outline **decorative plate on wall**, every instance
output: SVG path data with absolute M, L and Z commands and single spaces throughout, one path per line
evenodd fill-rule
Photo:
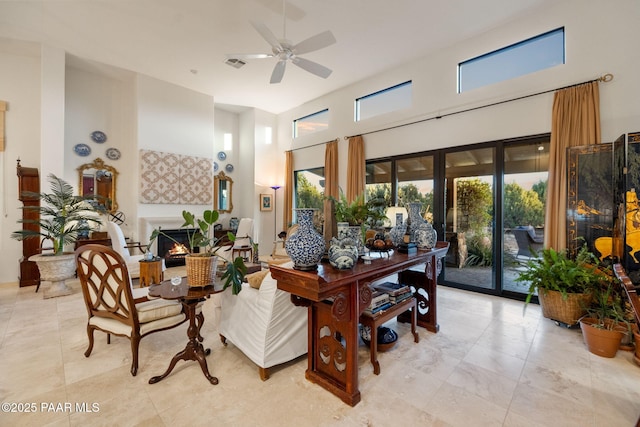
M 107 139 L 107 137 L 105 133 L 101 131 L 95 131 L 91 133 L 91 138 L 94 142 L 99 143 L 104 143 Z
M 219 160 L 224 161 L 226 158 L 226 153 L 222 151 L 218 152 L 217 156 Z
M 87 156 L 91 154 L 91 149 L 88 145 L 84 144 L 76 144 L 73 149 L 76 154 L 80 156 Z
M 217 162 L 214 162 L 213 164 L 213 168 L 214 172 L 217 172 L 219 168 L 219 166 Z
M 233 172 L 234 168 L 232 164 L 228 164 L 225 166 L 225 170 L 230 173 L 231 172 Z
M 111 160 L 118 160 L 121 156 L 121 155 L 120 151 L 116 148 L 110 148 L 106 150 L 106 157 L 110 159 Z

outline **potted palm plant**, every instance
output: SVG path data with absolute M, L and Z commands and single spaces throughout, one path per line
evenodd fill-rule
M 525 302 L 525 310 L 533 295 L 537 292 L 543 316 L 570 327 L 576 325 L 585 312 L 591 301 L 591 290 L 593 285 L 600 282 L 602 278 L 602 274 L 597 265 L 597 258 L 584 247 L 583 247 L 574 258 L 570 258 L 565 250 L 557 251 L 552 248 L 545 249 L 539 253 L 537 258 L 532 258 L 525 263 L 525 270 L 521 272 L 516 280 L 529 286 Z
M 48 177 L 51 193 L 24 192 L 24 196 L 42 201 L 39 206 L 23 206 L 21 209 L 38 213 L 37 219 L 20 219 L 17 223 L 38 225 L 37 230 L 25 229 L 14 231 L 10 236 L 19 241 L 36 238 L 52 243 L 52 253 L 44 253 L 31 256 L 30 260 L 36 262 L 42 280 L 51 282 L 51 286 L 44 291 L 44 298 L 48 298 L 70 294 L 72 290 L 66 284 L 66 279 L 73 277 L 75 273 L 75 258 L 73 252 L 64 252 L 65 248 L 75 243 L 79 236 L 88 232 L 91 228 L 91 224 L 100 224 L 98 209 L 85 198 L 80 196 L 75 196 L 73 188 L 70 184 L 51 173 Z
M 182 214 L 184 221 L 180 228 L 186 229 L 190 252 L 185 258 L 189 286 L 205 286 L 214 283 L 218 264 L 216 253 L 222 246 L 217 246 L 223 238 L 215 239 L 214 226 L 219 217 L 219 212 L 215 210 L 205 210 L 201 218 L 197 218 L 193 213 L 183 210 Z M 225 281 L 224 290 L 231 285 L 234 296 L 242 290 L 242 282 L 247 270 L 242 257 L 237 257 L 231 262 L 226 263 L 225 271 L 221 278 Z M 158 229 L 154 229 L 150 237 L 150 244 L 161 233 L 178 244 L 172 237 L 163 233 Z M 235 234 L 228 232 L 226 238 L 233 243 L 235 239 Z

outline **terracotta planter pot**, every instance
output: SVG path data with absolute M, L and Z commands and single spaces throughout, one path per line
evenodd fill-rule
M 584 341 L 587 346 L 588 350 L 592 353 L 602 357 L 606 357 L 610 358 L 615 357 L 621 342 L 624 332 L 624 327 L 618 326 L 614 326 L 613 329 L 602 329 L 591 325 L 598 322 L 592 318 L 584 318 L 580 320 L 580 324 Z
M 633 330 L 633 334 L 634 338 L 635 346 L 634 360 L 636 364 L 640 366 L 640 332 L 637 325 L 634 325 Z

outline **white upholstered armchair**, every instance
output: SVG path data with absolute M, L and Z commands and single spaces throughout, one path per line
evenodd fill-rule
M 307 329 L 308 319 L 307 308 L 295 306 L 291 301 L 290 294 L 278 289 L 276 281 L 267 270 L 246 276 L 248 280 L 255 283 L 244 283 L 242 290 L 238 295 L 233 295 L 230 288 L 222 293 L 219 332 L 225 347 L 229 341 L 239 349 L 258 366 L 260 376 L 263 381 L 269 379 L 269 368 L 289 361 L 307 353 L 308 344 Z M 254 286 L 260 286 L 257 290 Z M 292 268 L 293 263 L 289 262 Z
M 107 221 L 107 229 L 108 235 L 111 241 L 112 248 L 123 258 L 127 266 L 129 277 L 133 279 L 140 277 L 140 265 L 139 261 L 144 258 L 144 254 L 136 255 L 131 255 L 129 248 L 137 247 L 140 248 L 140 242 L 129 246 L 127 243 L 121 228 L 115 223 L 111 221 Z M 163 258 L 162 263 L 162 271 L 167 270 Z

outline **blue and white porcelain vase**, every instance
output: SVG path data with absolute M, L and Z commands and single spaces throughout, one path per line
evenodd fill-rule
M 296 232 L 287 238 L 285 245 L 285 250 L 294 263 L 294 268 L 299 270 L 308 271 L 316 270 L 319 262 L 325 250 L 325 242 L 324 237 L 317 232 L 313 225 L 313 218 L 315 209 L 308 209 L 296 209 L 298 228 Z
M 437 237 L 437 233 L 430 223 L 425 221 L 415 232 L 416 238 L 416 243 L 419 248 L 432 249 L 436 245 Z
M 389 234 L 393 244 L 396 247 L 403 243 L 403 238 L 405 234 L 406 230 L 406 226 L 403 220 L 403 213 L 396 213 L 396 225 L 390 230 Z
M 408 216 L 407 223 L 408 233 L 410 234 L 412 243 L 417 241 L 416 231 L 426 222 L 421 216 L 420 211 L 422 204 L 419 202 L 412 202 L 407 204 L 408 212 Z
M 334 237 L 332 238 L 328 254 L 330 264 L 335 268 L 341 270 L 353 268 L 357 262 L 359 254 L 358 253 L 358 249 L 355 242 L 350 238 L 339 239 Z

